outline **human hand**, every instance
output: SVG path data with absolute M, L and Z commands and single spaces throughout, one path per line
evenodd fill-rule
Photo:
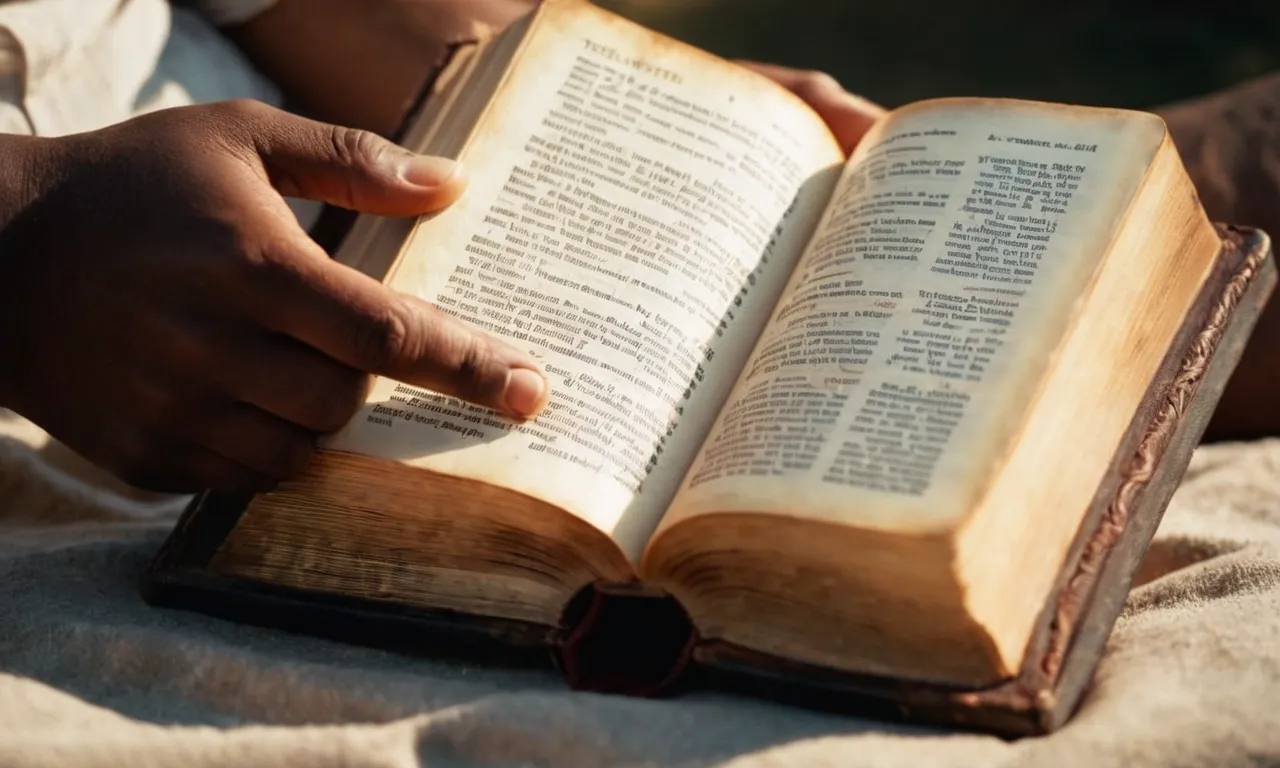
M 140 489 L 179 492 L 209 488 L 242 492 L 261 491 L 303 470 L 319 435 L 342 427 L 363 403 L 370 372 L 446 393 L 518 416 L 531 416 L 545 403 L 545 382 L 532 358 L 333 260 L 303 232 L 281 195 L 304 197 L 382 215 L 414 215 L 440 209 L 459 197 L 466 183 L 449 160 L 418 157 L 368 133 L 308 121 L 254 102 L 233 102 L 154 113 L 103 130 L 59 139 L 0 136 L 0 405 L 19 412 L 79 453 Z
M 535 8 L 536 0 L 279 0 L 266 11 L 227 33 L 270 80 L 279 85 L 294 104 L 313 117 L 390 135 L 400 125 L 431 72 L 443 63 L 450 45 L 474 38 L 478 27 L 500 29 Z
M 1162 117 L 1210 220 L 1254 227 L 1275 237 L 1280 235 L 1280 122 L 1274 118 L 1280 107 L 1280 73 L 1272 73 L 1220 91 L 1170 105 L 1155 111 Z M 1265 306 L 1224 391 L 1206 431 L 1205 440 L 1250 440 L 1280 436 L 1280 409 L 1271 405 L 1280 386 L 1280 300 L 1273 299 Z
M 876 120 L 887 112 L 884 108 L 847 91 L 831 76 L 818 71 L 802 70 L 750 61 L 740 61 L 739 63 L 773 80 L 794 93 L 808 104 L 823 118 L 846 153 L 851 153 Z

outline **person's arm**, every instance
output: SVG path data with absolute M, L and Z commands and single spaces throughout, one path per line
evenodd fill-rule
M 1186 101 L 1157 110 L 1165 120 L 1208 214 L 1214 221 L 1259 227 L 1273 238 L 1280 238 L 1280 72 L 1201 98 Z M 1280 409 L 1275 398 L 1280 389 L 1280 298 L 1274 298 L 1264 312 L 1209 427 L 1208 439 L 1247 439 L 1280 435 Z
M 1210 216 L 1218 220 L 1253 225 L 1280 236 L 1280 72 L 1211 95 L 1163 107 L 1157 111 L 1164 119 Z
M 389 134 L 399 125 L 433 69 L 442 63 L 449 45 L 471 37 L 477 24 L 500 29 L 534 8 L 535 0 L 276 0 L 269 9 L 226 31 L 264 74 L 271 78 L 300 109 L 320 119 Z M 742 62 L 792 90 L 814 107 L 849 151 L 883 109 L 851 94 L 827 74 L 761 63 Z
M 396 129 L 432 71 L 442 63 L 450 45 L 473 36 L 477 24 L 499 29 L 533 8 L 534 0 L 277 0 L 267 10 L 225 30 L 261 72 L 278 84 L 296 108 L 318 119 L 375 131 L 386 136 Z
M 255 102 L 230 102 L 154 113 L 98 131 L 49 140 L 0 134 L 0 406 L 25 416 L 78 453 L 139 489 L 179 492 L 210 488 L 240 492 L 263 490 L 303 470 L 319 436 L 343 426 L 362 404 L 371 372 L 422 386 L 521 417 L 535 415 L 546 404 L 546 382 L 530 356 L 330 259 L 303 231 L 281 195 L 308 198 L 382 215 L 410 216 L 437 210 L 459 197 L 466 183 L 452 161 L 415 156 L 372 134 L 305 120 Z

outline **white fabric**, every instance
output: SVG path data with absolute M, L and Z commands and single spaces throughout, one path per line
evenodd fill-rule
M 176 504 L 166 500 L 128 501 L 92 485 L 100 479 L 26 423 L 0 413 L 0 764 L 9 768 L 84 766 L 119 768 L 234 766 L 700 766 L 845 768 L 849 766 L 1237 766 L 1275 764 L 1280 754 L 1280 546 L 1280 441 L 1207 448 L 1198 454 L 1149 555 L 1142 585 L 1132 593 L 1082 710 L 1070 725 L 1054 736 L 1011 743 L 980 735 L 943 733 L 821 714 L 703 690 L 664 702 L 569 693 L 551 671 L 464 664 L 446 659 L 411 658 L 146 606 L 137 595 L 136 580 L 172 525 Z
M 151 111 L 238 98 L 250 98 L 281 107 L 283 100 L 280 90 L 258 73 L 234 45 L 216 30 L 214 24 L 243 20 L 273 5 L 276 0 L 196 0 L 173 8 L 167 0 L 0 0 L 0 132 L 55 137 L 102 128 Z M 289 205 L 304 227 L 309 227 L 319 218 L 320 204 L 288 198 Z
M 197 4 L 212 15 L 207 19 L 191 8 L 172 8 L 167 0 L 0 0 L 0 133 L 32 133 L 55 136 L 95 129 L 156 109 L 241 97 L 280 104 L 280 92 L 251 67 L 235 47 L 215 30 L 210 20 L 240 20 L 271 5 L 263 0 L 227 0 Z

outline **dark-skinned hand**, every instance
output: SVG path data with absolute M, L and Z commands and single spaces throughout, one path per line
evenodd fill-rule
M 0 135 L 0 405 L 18 412 L 85 457 L 141 490 L 186 492 L 209 488 L 240 492 L 261 491 L 303 470 L 320 435 L 343 426 L 362 404 L 371 372 L 446 393 L 520 417 L 533 416 L 546 402 L 546 384 L 530 357 L 331 259 L 301 228 L 281 195 L 313 199 L 381 215 L 415 215 L 441 209 L 461 195 L 466 182 L 450 161 L 415 156 L 372 134 L 313 122 L 252 102 L 232 102 L 154 113 L 103 130 L 53 140 Z

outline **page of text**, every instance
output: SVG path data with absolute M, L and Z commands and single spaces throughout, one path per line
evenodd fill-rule
M 548 13 L 465 156 L 472 182 L 462 202 L 420 227 L 391 284 L 534 353 L 543 361 L 552 386 L 549 407 L 536 421 L 520 424 L 440 395 L 381 380 L 364 412 L 331 445 L 501 484 L 571 509 L 614 536 L 633 558 L 656 525 L 762 327 L 833 187 L 843 157 L 827 130 L 791 96 L 727 65 L 720 65 L 625 25 L 605 26 L 575 4 L 571 14 Z
M 961 514 L 1014 429 L 1070 318 L 1071 306 L 1085 290 L 1162 137 L 1114 112 L 1075 113 L 1046 106 L 956 100 L 912 107 L 893 116 L 853 157 L 818 231 L 680 494 L 676 516 L 705 511 L 768 509 L 892 527 L 925 527 Z

